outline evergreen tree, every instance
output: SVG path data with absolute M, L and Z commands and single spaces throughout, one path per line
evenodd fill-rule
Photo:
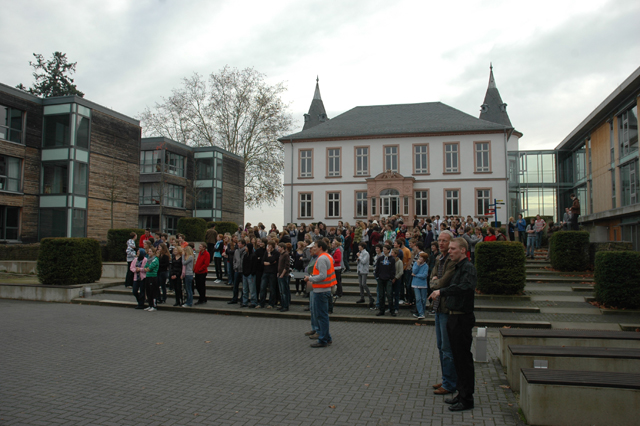
M 50 60 L 45 60 L 42 54 L 32 54 L 36 58 L 36 62 L 30 61 L 29 64 L 35 69 L 33 74 L 35 81 L 32 87 L 26 88 L 22 83 L 15 87 L 37 96 L 46 97 L 66 96 L 73 95 L 84 97 L 84 93 L 78 90 L 75 84 L 73 84 L 74 80 L 67 75 L 76 71 L 76 66 L 77 62 L 69 63 L 65 53 L 59 52 L 55 52 Z

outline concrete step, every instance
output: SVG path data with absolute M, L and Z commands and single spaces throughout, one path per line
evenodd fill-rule
M 533 313 L 539 313 L 541 308 L 535 307 L 509 306 L 488 306 L 476 305 L 474 309 L 477 311 L 490 312 L 510 312 Z M 369 305 L 368 301 L 359 304 L 355 302 L 355 298 L 350 298 L 353 300 L 345 300 L 349 297 L 344 296 L 335 302 L 335 307 L 357 307 L 369 309 Z M 231 301 L 231 295 L 207 294 L 207 299 L 223 301 Z M 123 289 L 107 289 L 102 292 L 106 295 L 111 294 L 130 295 L 131 291 Z M 308 299 L 292 296 L 291 305 L 308 305 Z M 414 306 L 400 305 L 400 309 L 413 309 Z M 169 292 L 168 297 L 173 299 L 173 292 Z M 347 296 L 356 296 L 355 294 Z
M 230 308 L 211 307 L 206 305 L 189 308 L 174 307 L 163 303 L 158 309 L 158 313 L 165 311 L 171 311 L 188 313 L 215 314 L 260 317 L 273 317 L 285 319 L 300 319 L 309 321 L 310 316 L 308 312 L 280 312 L 274 309 L 261 309 L 239 308 L 234 305 Z M 435 325 L 434 317 L 429 317 L 423 320 L 418 320 L 412 317 L 393 317 L 389 315 L 377 317 L 368 309 L 366 315 L 349 315 L 336 313 L 330 314 L 331 321 L 357 322 L 417 325 Z M 544 321 L 531 321 L 479 319 L 475 322 L 477 327 L 488 327 L 551 328 L 551 323 Z M 105 299 L 95 299 L 75 298 L 70 303 L 78 304 L 128 308 L 132 309 L 136 306 L 135 302 L 122 301 Z

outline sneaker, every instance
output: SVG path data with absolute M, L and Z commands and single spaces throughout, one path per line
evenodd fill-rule
M 157 309 L 153 307 L 151 307 L 152 308 L 148 309 L 149 312 L 153 312 L 158 310 Z
M 419 315 L 416 313 L 415 312 L 412 316 L 416 318 L 419 318 Z
M 150 311 L 152 308 L 153 307 L 148 307 L 143 310 L 147 311 Z
M 191 307 L 189 305 L 185 304 L 182 305 L 183 308 L 186 308 Z
M 433 316 L 437 315 L 436 314 L 436 312 L 434 311 L 430 311 L 429 310 L 428 315 Z
M 403 300 L 399 300 L 399 305 L 404 305 L 405 303 L 405 301 Z
M 425 319 L 425 316 L 424 315 L 421 315 L 416 318 L 420 320 Z

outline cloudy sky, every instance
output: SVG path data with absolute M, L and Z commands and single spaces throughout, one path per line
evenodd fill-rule
M 49 57 L 53 51 L 64 51 L 71 61 L 77 61 L 76 83 L 88 99 L 134 118 L 179 86 L 182 78 L 196 72 L 207 75 L 227 65 L 239 68 L 252 67 L 265 74 L 269 83 L 284 81 L 289 90 L 285 96 L 297 130 L 302 127 L 302 117 L 311 102 L 317 74 L 320 78 L 321 94 L 330 118 L 359 105 L 367 105 L 440 101 L 472 115 L 478 115 L 488 81 L 489 65 L 492 61 L 497 84 L 515 128 L 523 133 L 521 149 L 552 149 L 613 90 L 640 65 L 640 2 L 636 0 L 562 0 L 529 2 L 496 0 L 445 2 L 427 0 L 275 1 L 165 0 L 68 0 L 0 0 L 0 27 L 5 40 L 0 51 L 0 82 L 12 86 L 33 83 L 28 63 L 34 52 Z M 246 221 L 282 224 L 282 205 L 246 212 Z

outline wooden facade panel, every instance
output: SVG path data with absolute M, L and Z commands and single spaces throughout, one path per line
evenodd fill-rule
M 593 198 L 593 213 L 595 213 L 611 209 L 612 205 L 611 196 L 610 146 L 610 125 L 605 122 L 592 132 L 591 135 L 592 189 L 591 193 Z
M 2 105 L 18 109 L 26 113 L 26 118 L 25 137 L 24 141 L 26 146 L 36 148 L 40 148 L 42 145 L 43 109 L 42 105 L 38 103 L 39 99 L 35 97 L 33 102 L 10 94 L 5 92 L 0 92 L 0 105 Z
M 100 154 L 106 157 L 112 157 L 125 162 L 139 164 L 141 132 L 140 127 L 109 116 L 93 109 L 92 113 L 91 130 L 90 149 L 92 153 Z
M 23 198 L 23 207 L 21 217 L 21 229 L 22 241 L 26 243 L 37 242 L 38 240 L 38 227 L 39 197 L 35 195 L 29 195 L 25 194 Z
M 96 153 L 90 153 L 89 193 L 89 197 L 97 199 L 109 200 L 113 197 L 118 202 L 138 205 L 139 201 L 139 169 L 138 165 L 111 157 L 107 157 Z
M 96 199 L 90 198 L 88 201 L 88 209 L 89 213 L 87 219 L 87 237 L 96 239 L 100 241 L 106 241 L 107 237 L 107 232 L 111 227 L 111 201 L 103 199 Z M 113 205 L 113 228 L 126 228 L 137 227 L 138 219 L 138 208 L 137 204 L 129 204 L 116 201 Z

